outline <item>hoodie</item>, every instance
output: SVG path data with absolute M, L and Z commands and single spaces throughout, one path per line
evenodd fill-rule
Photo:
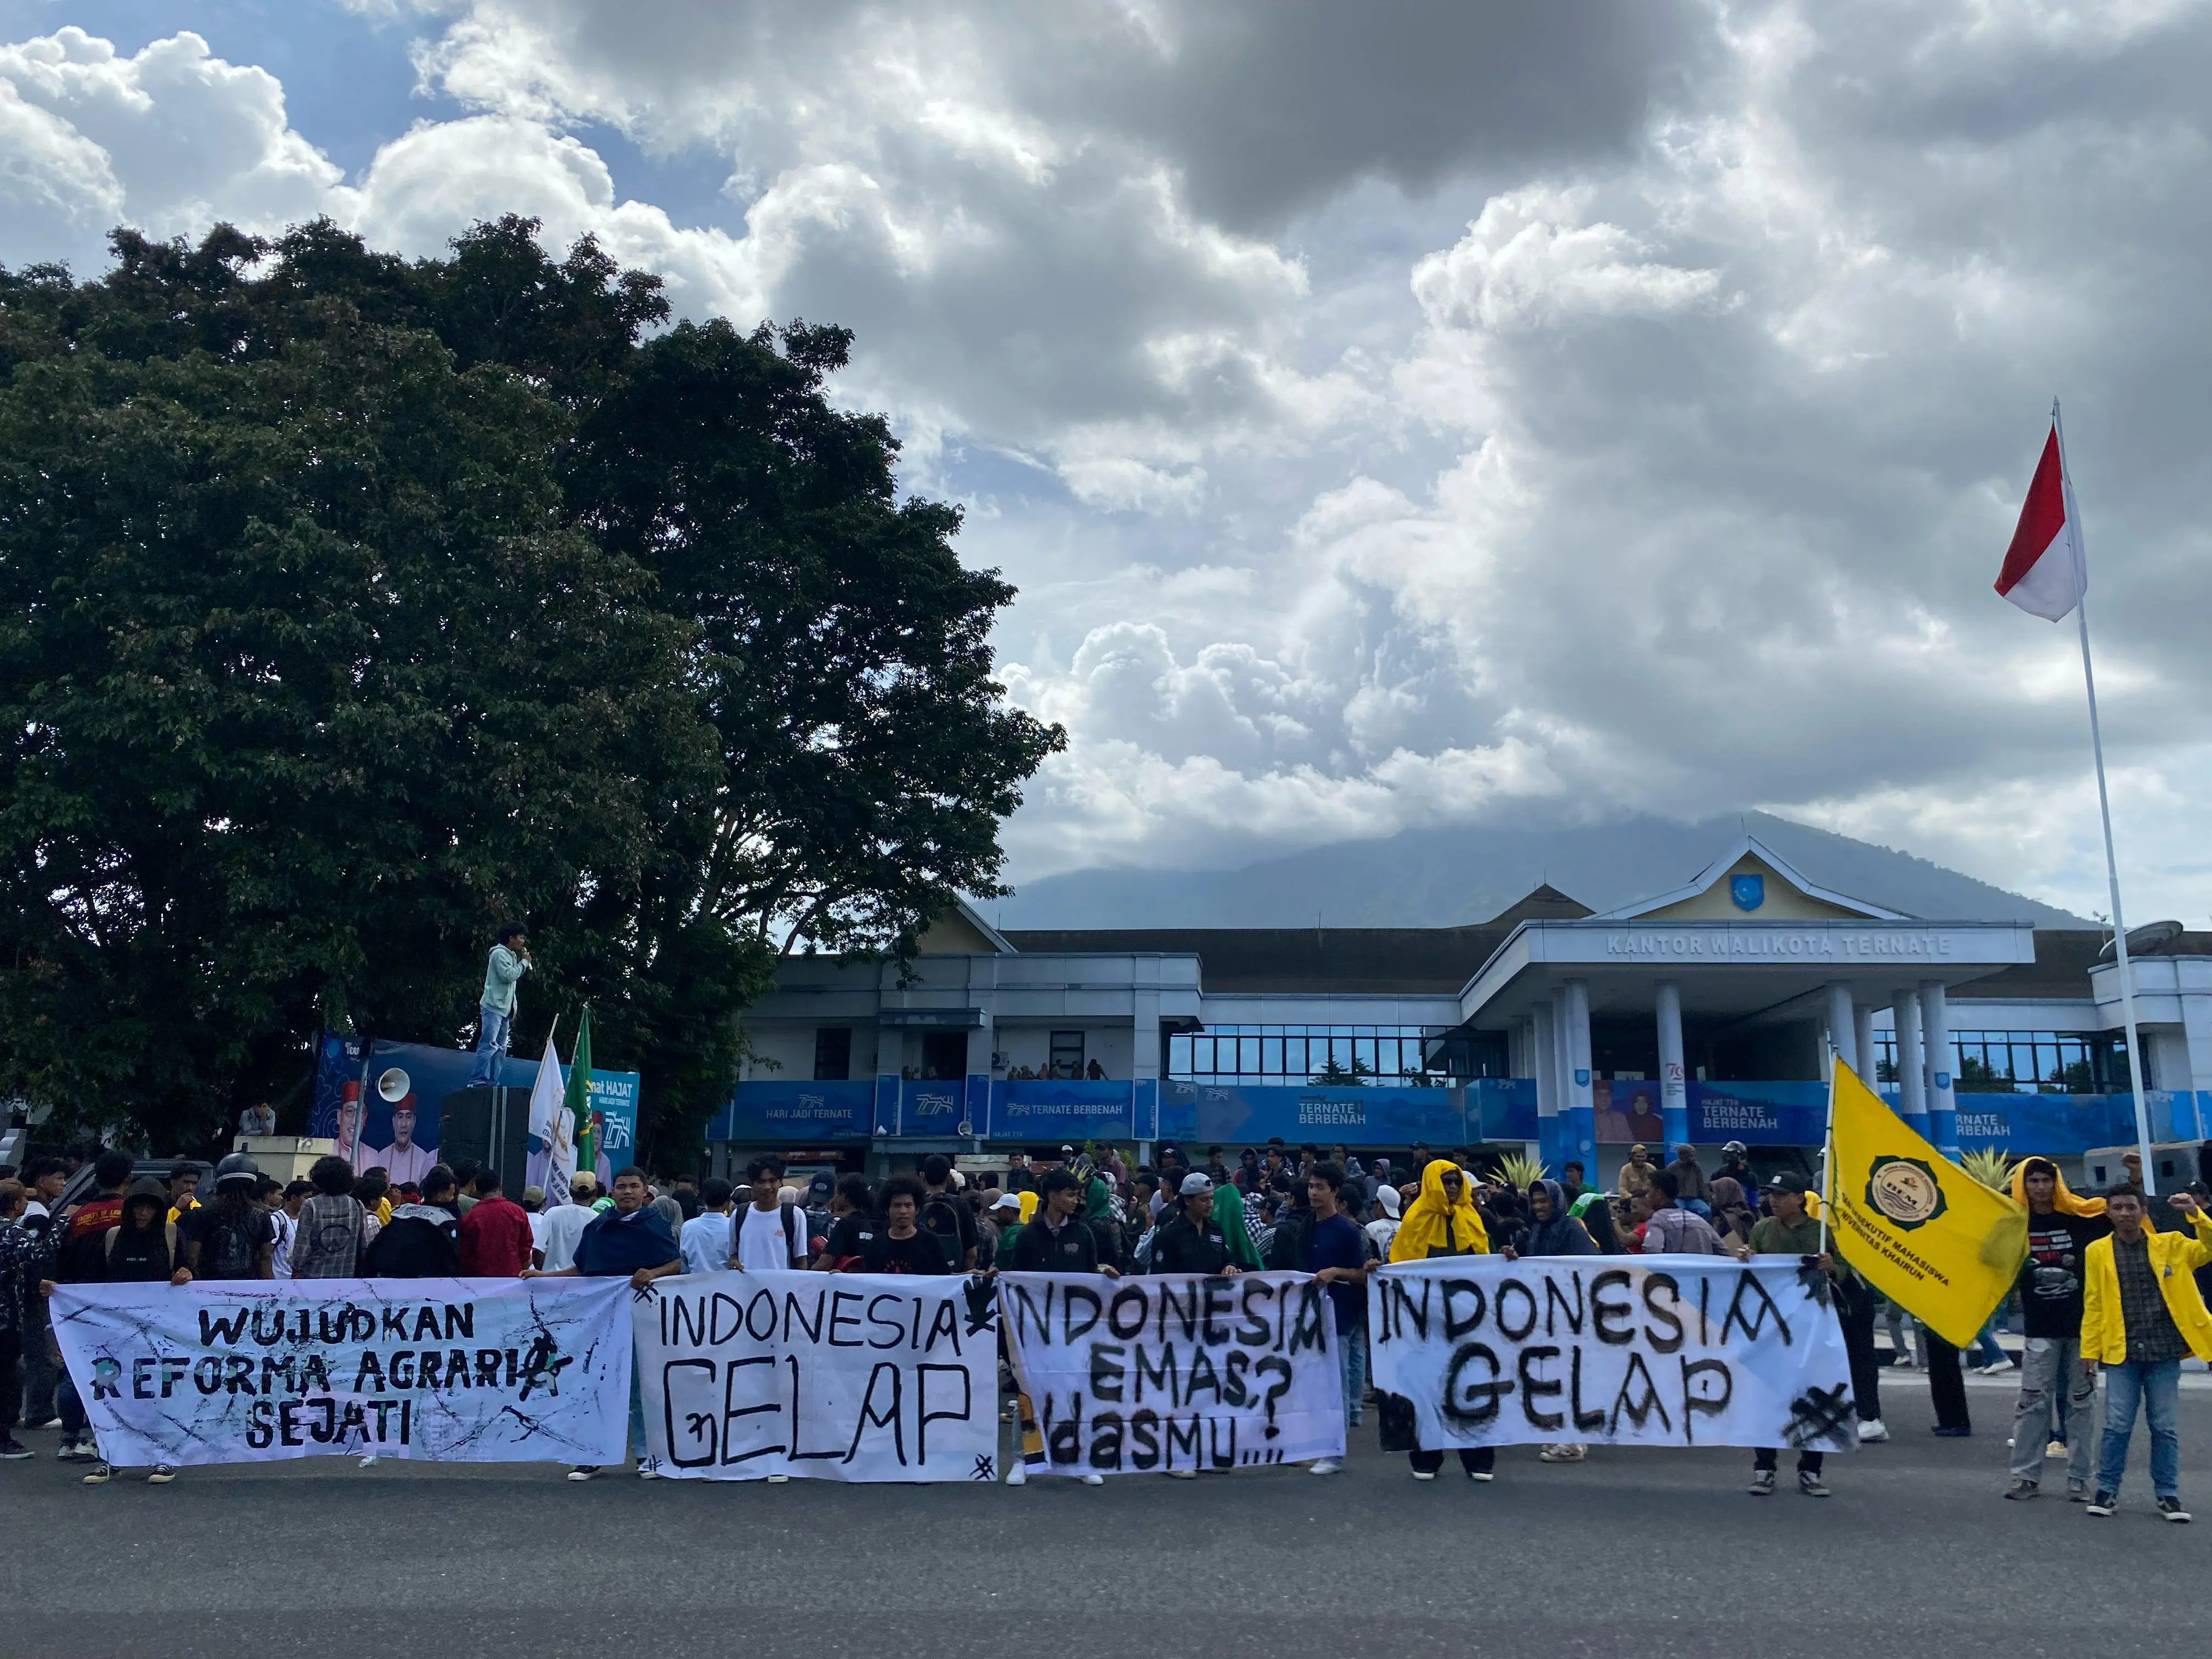
M 1547 1219 L 1530 1220 L 1516 1248 L 1521 1256 L 1576 1256 L 1599 1254 L 1597 1246 L 1580 1221 L 1571 1215 L 1562 1184 L 1553 1179 L 1543 1178 L 1530 1185 L 1531 1196 L 1540 1187 L 1548 1195 L 1550 1207 Z

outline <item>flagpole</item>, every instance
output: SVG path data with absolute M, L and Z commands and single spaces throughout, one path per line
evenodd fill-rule
M 2119 981 L 2142 1182 L 2146 1195 L 2156 1195 L 2156 1182 L 2148 1116 L 2143 1084 L 2130 957 L 2118 880 L 2086 611 L 2086 539 L 2067 462 L 2059 401 L 2054 397 L 2051 419 L 2058 448 L 2067 525 L 2074 538 L 2081 590 L 2075 605 L 2107 869 L 2116 961 Z
M 1820 1246 L 1816 1254 L 1826 1254 L 1828 1248 L 1828 1219 L 1832 1200 L 1833 1168 L 1832 1135 L 1835 1103 L 1841 1062 L 1839 1051 L 1832 1039 L 1830 1046 L 1830 1090 L 1824 1133 L 1820 1182 Z

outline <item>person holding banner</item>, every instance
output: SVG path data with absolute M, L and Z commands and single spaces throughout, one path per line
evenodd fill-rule
M 1773 1176 L 1765 1188 L 1771 1212 L 1753 1225 L 1747 1255 L 1791 1255 L 1838 1279 L 1838 1266 L 1827 1249 L 1825 1227 L 1807 1212 L 1806 1196 L 1810 1186 L 1802 1177 L 1786 1172 Z M 1823 1478 L 1824 1452 L 1809 1446 L 1800 1450 L 1796 1466 L 1797 1486 L 1802 1495 L 1818 1498 L 1831 1495 Z M 1750 1494 L 1763 1497 L 1774 1494 L 1778 1455 L 1774 1447 L 1756 1448 Z
M 95 1279 L 108 1283 L 168 1284 L 180 1288 L 194 1278 L 185 1261 L 185 1247 L 178 1222 L 165 1219 L 170 1200 L 159 1181 L 143 1176 L 132 1186 L 125 1200 L 120 1224 L 106 1231 Z M 106 1484 L 113 1475 L 113 1466 L 101 1455 L 82 1480 L 85 1485 Z M 148 1484 L 166 1485 L 176 1480 L 177 1469 L 167 1462 L 156 1464 L 148 1476 Z
M 1194 1170 L 1182 1179 L 1177 1212 L 1162 1223 L 1153 1243 L 1150 1271 L 1154 1274 L 1193 1273 L 1211 1276 L 1234 1276 L 1243 1273 L 1220 1223 L 1213 1213 L 1215 1200 L 1212 1184 L 1204 1174 Z
M 1094 1273 L 1118 1279 L 1119 1269 L 1100 1261 L 1097 1234 L 1081 1212 L 1085 1206 L 1085 1182 L 1070 1170 L 1061 1166 L 1048 1170 L 1038 1182 L 1039 1203 L 1032 1219 L 1022 1226 L 1015 1242 L 1010 1265 L 1014 1271 Z M 887 1220 L 891 1213 L 890 1190 L 896 1182 L 887 1185 L 884 1204 Z M 1205 1177 L 1194 1174 L 1190 1179 L 1202 1182 Z M 918 1200 L 921 1192 L 917 1185 L 913 1195 Z
M 1453 1162 L 1437 1158 L 1422 1168 L 1419 1195 L 1406 1207 L 1393 1240 L 1389 1260 L 1394 1262 L 1490 1253 L 1487 1233 L 1473 1202 L 1471 1185 L 1463 1171 Z M 1460 1448 L 1459 1457 L 1464 1473 L 1472 1480 L 1486 1484 L 1494 1479 L 1494 1447 Z M 1415 1449 L 1408 1455 L 1414 1480 L 1433 1481 L 1443 1464 L 1442 1449 Z
M 1340 1201 L 1346 1177 L 1344 1168 L 1332 1159 L 1312 1164 L 1306 1178 L 1313 1220 L 1305 1235 L 1306 1267 L 1317 1283 L 1326 1285 L 1333 1305 L 1347 1428 L 1358 1426 L 1366 1379 L 1366 1243 L 1360 1227 L 1343 1209 Z M 1318 1475 L 1337 1473 L 1342 1467 L 1340 1458 L 1324 1455 L 1309 1465 L 1310 1473 Z
M 1525 1256 L 1581 1256 L 1598 1254 L 1598 1246 L 1581 1222 L 1570 1213 L 1564 1183 L 1540 1177 L 1527 1188 L 1532 1221 L 1516 1248 L 1500 1252 L 1509 1261 Z M 1539 1453 L 1539 1461 L 1549 1463 L 1579 1462 L 1588 1459 L 1588 1443 L 1565 1441 L 1546 1443 Z
M 662 1217 L 651 1205 L 645 1171 L 633 1164 L 617 1171 L 612 1182 L 612 1205 L 589 1223 L 576 1243 L 574 1265 L 558 1269 L 531 1269 L 521 1277 L 627 1277 L 633 1290 L 644 1291 L 658 1279 L 683 1272 L 681 1250 Z M 629 1435 L 641 1453 L 647 1445 L 639 1374 L 633 1366 Z M 589 1481 L 601 1471 L 599 1465 L 579 1464 L 572 1468 L 568 1477 L 571 1481 Z M 655 1472 L 640 1461 L 641 1478 L 655 1478 Z

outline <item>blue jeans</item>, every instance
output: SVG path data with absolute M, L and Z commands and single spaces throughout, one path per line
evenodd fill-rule
M 2151 1482 L 2155 1498 L 2179 1497 L 2179 1459 L 2176 1416 L 2180 1364 L 2178 1359 L 2155 1362 L 2129 1360 L 2101 1366 L 2106 1381 L 2106 1410 L 2096 1484 L 2098 1490 L 2117 1493 L 2120 1490 L 2139 1401 L 2149 1426 Z
M 471 1084 L 497 1084 L 501 1062 L 507 1054 L 511 1033 L 511 1015 L 480 1006 L 475 1065 L 471 1078 Z
M 1367 1374 L 1367 1333 L 1364 1328 L 1357 1328 L 1348 1333 L 1339 1333 L 1337 1338 L 1347 1426 L 1358 1426 L 1361 1420 L 1362 1401 Z
M 1983 1364 L 2009 1364 L 2009 1357 L 1996 1340 L 1993 1329 L 1996 1316 L 1993 1313 L 1977 1334 L 1975 1340 L 1977 1346 L 1976 1362 Z
M 649 1454 L 642 1407 L 641 1389 L 641 1366 L 634 1361 L 625 1455 L 629 1455 L 631 1444 L 635 1448 L 635 1455 L 641 1463 Z

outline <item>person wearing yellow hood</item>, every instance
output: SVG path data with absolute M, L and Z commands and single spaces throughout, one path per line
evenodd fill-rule
M 2188 1355 L 2212 1361 L 2212 1321 L 2192 1274 L 2212 1261 L 2212 1222 L 2191 1194 L 2177 1194 L 2167 1200 L 2195 1234 L 2153 1232 L 2146 1224 L 2147 1201 L 2140 1188 L 2123 1184 L 2106 1194 L 2112 1235 L 2092 1243 L 2084 1252 L 2084 1297 L 2081 1340 L 2083 1364 L 2106 1372 L 2106 1407 L 2094 1494 L 2086 1513 L 2109 1517 L 2115 1509 L 2139 1405 L 2148 1419 L 2150 1436 L 2150 1471 L 2156 1508 L 2168 1522 L 2187 1522 L 2192 1518 L 2179 1498 L 2179 1453 L 2176 1417 L 2180 1361 Z
M 1447 1159 L 1435 1159 L 1423 1168 L 1419 1194 L 1407 1205 L 1391 1243 L 1389 1260 L 1395 1263 L 1446 1256 L 1489 1254 L 1487 1232 L 1474 1203 L 1471 1184 L 1462 1170 Z M 1487 1483 L 1494 1478 L 1494 1448 L 1460 1448 L 1461 1467 L 1471 1480 Z M 1408 1455 L 1414 1480 L 1432 1482 L 1443 1464 L 1443 1449 L 1417 1449 Z
M 2013 1170 L 2013 1194 L 2029 1211 L 2027 1254 L 2017 1284 L 2025 1337 L 2006 1498 L 2024 1501 L 2036 1497 L 2051 1435 L 2063 1421 L 2067 1433 L 2067 1496 L 2074 1502 L 2087 1502 L 2095 1437 L 2093 1410 L 2097 1389 L 2094 1370 L 2082 1363 L 2083 1271 L 2087 1247 L 2111 1230 L 2102 1218 L 2105 1199 L 2080 1200 L 2069 1192 L 2057 1165 L 2043 1158 L 2028 1158 Z M 2063 1396 L 2066 1414 L 2057 1415 Z

